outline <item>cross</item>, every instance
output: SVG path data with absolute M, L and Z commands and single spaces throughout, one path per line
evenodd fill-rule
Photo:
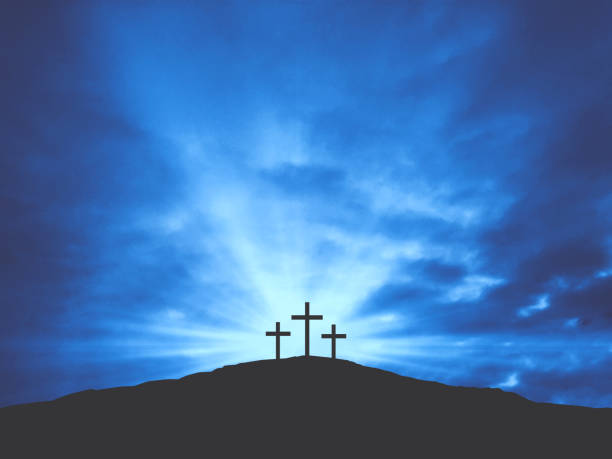
M 320 315 L 310 315 L 309 310 L 309 302 L 305 302 L 305 315 L 292 315 L 291 318 L 293 320 L 305 320 L 305 356 L 309 358 L 309 324 L 310 320 L 322 320 L 324 316 Z
M 332 359 L 336 359 L 336 339 L 343 339 L 347 337 L 347 335 L 343 333 L 344 334 L 336 334 L 336 325 L 332 323 L 332 330 L 331 334 L 322 334 L 321 337 L 323 338 L 327 338 L 331 339 L 332 347 Z
M 276 330 L 274 331 L 266 331 L 266 336 L 275 336 L 276 338 L 276 360 L 280 359 L 280 337 L 283 336 L 290 336 L 291 333 L 288 331 L 280 331 L 280 322 L 276 322 Z

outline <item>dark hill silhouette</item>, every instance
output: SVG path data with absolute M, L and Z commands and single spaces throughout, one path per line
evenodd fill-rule
M 102 454 L 112 457 L 228 457 L 255 458 L 308 456 L 327 458 L 370 457 L 503 457 L 512 453 L 524 457 L 609 457 L 612 443 L 612 410 L 534 403 L 515 394 L 499 390 L 456 387 L 413 379 L 346 361 L 316 357 L 259 361 L 224 367 L 211 372 L 194 374 L 180 379 L 149 382 L 137 386 L 79 392 L 53 401 L 0 408 L 1 450 L 11 449 L 13 453 L 1 457 L 90 457 Z

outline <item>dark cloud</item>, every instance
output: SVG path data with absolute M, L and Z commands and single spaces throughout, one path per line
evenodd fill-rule
M 604 278 L 599 278 L 577 288 L 561 292 L 552 297 L 551 302 L 552 307 L 550 313 L 551 317 L 565 319 L 566 326 L 588 327 L 597 330 L 608 330 L 612 325 L 612 275 Z M 573 318 L 577 319 L 577 323 L 570 322 Z
M 0 230 L 0 301 L 1 305 L 0 338 L 4 351 L 0 372 L 3 377 L 2 404 L 57 395 L 67 372 L 59 343 L 74 336 L 93 337 L 97 320 L 111 317 L 113 307 L 124 312 L 149 305 L 154 308 L 171 301 L 176 288 L 185 287 L 187 256 L 176 251 L 172 242 L 161 243 L 146 232 L 134 228 L 146 213 L 163 209 L 183 191 L 176 168 L 162 152 L 169 147 L 162 139 L 153 139 L 117 113 L 103 94 L 105 82 L 97 73 L 100 69 L 88 60 L 85 41 L 78 40 L 79 24 L 74 22 L 73 9 L 41 4 L 5 6 L 1 21 L 2 61 L 8 63 L 0 88 L 3 104 L 0 114 L 0 132 L 3 138 L 3 149 L 0 155 L 0 207 L 2 211 Z M 50 385 L 44 389 L 33 383 L 42 373 Z M 101 92 L 88 90 L 88 85 L 100 87 Z M 79 326 L 65 330 L 65 325 L 70 322 Z M 162 283 L 166 286 L 162 291 L 152 288 Z M 104 278 L 112 278 L 116 278 L 106 285 Z M 127 273 L 120 267 L 131 266 Z M 103 308 L 108 315 L 99 314 Z
M 612 142 L 610 105 L 602 102 L 610 92 L 609 84 L 612 66 L 601 51 L 611 45 L 604 18 L 611 16 L 608 2 L 594 2 L 583 8 L 569 2 L 557 3 L 539 2 L 537 7 L 531 4 L 516 4 L 517 9 L 506 17 L 505 26 L 479 58 L 487 68 L 478 70 L 480 88 L 472 92 L 472 103 L 457 121 L 447 128 L 449 133 L 482 123 L 488 118 L 523 111 L 532 129 L 510 154 L 519 159 L 518 163 L 510 160 L 508 169 L 499 168 L 501 184 L 520 197 L 494 225 L 482 227 L 480 245 L 488 259 L 487 271 L 507 279 L 505 284 L 494 289 L 473 309 L 474 329 L 511 325 L 520 328 L 540 324 L 548 318 L 555 321 L 549 324 L 556 327 L 555 301 L 551 302 L 550 311 L 535 314 L 528 320 L 518 320 L 515 315 L 520 308 L 533 304 L 539 294 L 565 295 L 591 281 L 597 272 L 609 266 L 609 222 L 601 213 L 601 205 L 610 193 L 606 172 L 612 163 L 605 147 Z M 461 148 L 475 149 L 478 155 L 497 155 L 481 147 L 488 144 L 488 139 L 477 138 Z
M 543 371 L 528 371 L 521 375 L 521 384 L 527 396 L 536 400 L 545 400 L 556 403 L 609 407 L 612 403 L 612 397 L 609 392 L 609 382 L 612 377 L 612 358 L 608 357 L 604 359 L 588 363 L 579 369 L 573 368 L 565 370 Z
M 466 268 L 460 265 L 446 264 L 435 261 L 431 261 L 424 264 L 423 270 L 426 277 L 435 282 L 442 284 L 455 282 L 460 280 L 466 275 Z

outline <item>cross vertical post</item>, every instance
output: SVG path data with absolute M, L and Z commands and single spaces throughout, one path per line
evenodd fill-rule
M 276 322 L 276 327 L 275 331 L 266 331 L 266 336 L 275 336 L 276 338 L 276 359 L 279 360 L 280 358 L 280 337 L 283 336 L 290 336 L 291 333 L 288 331 L 280 331 L 280 322 Z
M 309 324 L 310 320 L 322 320 L 324 316 L 320 315 L 310 315 L 309 302 L 305 302 L 305 315 L 292 315 L 291 318 L 293 320 L 305 320 L 305 356 L 308 357 L 310 356 L 309 343 L 309 333 L 310 329 Z
M 336 359 L 336 339 L 344 339 L 348 336 L 345 334 L 337 334 L 336 331 L 336 324 L 332 324 L 331 334 L 322 334 L 321 336 L 322 338 L 331 339 L 332 347 L 332 359 Z

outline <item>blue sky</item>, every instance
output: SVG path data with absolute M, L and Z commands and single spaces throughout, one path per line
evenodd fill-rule
M 312 325 L 312 354 L 329 355 L 329 342 L 315 338 L 333 323 L 350 338 L 338 343 L 338 356 L 422 379 L 511 390 L 535 400 L 612 407 L 612 212 L 612 154 L 612 35 L 609 30 L 612 8 L 609 2 L 161 2 L 90 2 L 9 3 L 0 19 L 2 42 L 0 190 L 0 405 L 53 398 L 69 392 L 176 377 L 237 362 L 274 357 L 274 341 L 263 334 L 278 322 L 293 335 L 282 340 L 282 356 L 303 354 L 303 324 L 289 321 L 307 302 L 326 320 Z

